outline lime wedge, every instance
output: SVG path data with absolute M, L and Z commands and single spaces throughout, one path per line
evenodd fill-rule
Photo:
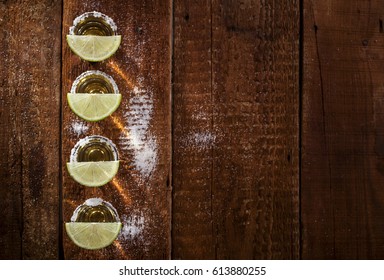
M 68 103 L 73 112 L 85 120 L 90 121 L 98 121 L 103 119 L 107 117 L 113 113 L 119 106 L 121 101 L 121 94 L 98 94 L 78 93 L 74 94 L 69 92 L 67 96 Z
M 120 231 L 122 226 L 120 222 L 106 223 L 94 223 L 74 222 L 70 222 L 65 224 L 66 231 L 71 240 L 79 247 L 92 250 L 99 249 L 109 246 L 117 237 Z
M 67 35 L 67 41 L 69 46 L 73 52 L 83 59 L 87 61 L 96 62 L 102 61 L 110 57 L 116 52 L 120 45 L 121 41 L 121 35 L 107 36 L 83 35 Z
M 83 185 L 89 187 L 99 187 L 111 181 L 116 174 L 118 170 L 119 166 L 119 161 L 97 161 L 95 162 L 67 162 L 67 168 L 69 173 L 74 180 Z

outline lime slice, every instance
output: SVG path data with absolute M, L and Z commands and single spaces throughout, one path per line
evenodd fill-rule
M 111 181 L 116 174 L 118 170 L 119 166 L 119 161 L 99 161 L 95 162 L 67 162 L 67 168 L 72 178 L 79 183 L 85 186 L 92 187 L 99 187 Z
M 93 62 L 103 61 L 113 55 L 117 50 L 121 42 L 121 35 L 107 36 L 83 35 L 67 35 L 67 41 L 72 51 L 80 57 L 85 60 Z
M 98 121 L 104 119 L 110 115 L 118 108 L 121 101 L 121 94 L 101 94 L 75 93 L 68 93 L 67 97 L 69 105 L 73 112 L 85 120 L 90 121 Z
M 92 250 L 99 249 L 109 246 L 117 237 L 120 231 L 122 226 L 120 222 L 106 223 L 92 223 L 74 222 L 70 222 L 65 224 L 67 234 L 74 243 L 79 247 Z

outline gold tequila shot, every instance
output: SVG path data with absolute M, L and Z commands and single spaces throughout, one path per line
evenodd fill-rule
M 88 12 L 83 14 L 79 16 L 73 21 L 73 25 L 70 29 L 70 35 L 84 35 L 107 36 L 112 36 L 116 35 L 117 27 L 113 20 L 108 16 L 104 14 L 99 12 L 94 11 L 92 12 Z
M 84 186 L 91 187 L 100 187 L 110 182 L 117 173 L 119 168 L 119 158 L 116 146 L 114 145 L 112 141 L 105 137 L 97 135 L 93 135 L 82 139 L 75 145 L 71 152 L 70 160 L 67 164 L 67 168 L 70 175 L 74 180 Z

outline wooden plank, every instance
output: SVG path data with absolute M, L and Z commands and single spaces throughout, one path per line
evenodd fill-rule
M 211 199 L 212 161 L 211 157 L 214 134 L 211 124 L 212 118 L 211 114 L 213 106 L 211 98 L 211 1 L 200 1 L 199 3 L 190 1 L 174 1 L 174 36 L 173 77 L 173 182 L 174 189 L 172 217 L 173 246 L 172 256 L 176 259 L 213 259 L 215 255 L 214 247 L 215 241 L 212 232 L 213 223 Z
M 383 57 L 383 20 L 384 8 L 381 1 L 356 1 L 339 0 L 317 1 L 304 0 L 304 59 L 302 159 L 302 217 L 303 233 L 302 258 L 309 259 L 382 259 L 384 255 L 384 195 L 381 190 L 384 182 L 383 163 L 383 137 L 384 125 L 382 112 L 384 108 L 383 97 L 382 74 L 384 70 Z
M 298 143 L 298 63 L 299 1 L 205 1 L 196 2 L 174 1 L 175 21 L 174 48 L 174 126 L 173 179 L 174 185 L 173 208 L 173 257 L 177 259 L 251 259 L 255 258 L 286 259 L 299 258 Z
M 85 12 L 98 11 L 111 17 L 117 25 L 118 33 L 122 35 L 122 43 L 116 54 L 111 58 L 101 63 L 90 63 L 83 61 L 71 52 L 67 45 L 63 44 L 63 165 L 69 160 L 70 151 L 76 142 L 85 136 L 97 134 L 107 137 L 115 143 L 119 151 L 121 164 L 118 174 L 112 182 L 100 188 L 85 188 L 74 182 L 70 177 L 66 169 L 63 169 L 63 211 L 64 221 L 69 221 L 75 208 L 90 197 L 100 197 L 109 202 L 116 208 L 123 224 L 123 229 L 117 240 L 113 245 L 101 250 L 89 251 L 81 249 L 74 245 L 64 232 L 64 258 L 69 259 L 164 259 L 170 256 L 170 75 L 171 1 L 97 1 L 89 0 L 80 2 L 71 0 L 64 2 L 64 15 L 63 40 L 75 18 Z M 101 122 L 89 123 L 81 120 L 72 113 L 65 100 L 65 96 L 70 89 L 72 82 L 84 71 L 93 69 L 104 71 L 115 79 L 123 98 L 119 109 L 111 116 Z
M 1 153 L 0 160 L 0 207 L 3 213 L 0 223 L 0 259 L 58 259 L 59 237 L 59 187 L 60 105 L 61 1 L 40 1 L 0 1 L 0 8 L 0 120 L 0 149 Z

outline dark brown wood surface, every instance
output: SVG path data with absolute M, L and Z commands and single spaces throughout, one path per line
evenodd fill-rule
M 384 176 L 383 159 L 384 155 L 383 80 L 384 67 L 383 60 L 384 43 L 383 26 L 384 7 L 382 1 L 335 1 L 314 1 L 304 0 L 304 52 L 302 136 L 302 258 L 307 259 L 384 259 L 384 194 L 383 190 Z
M 0 259 L 57 259 L 59 254 L 59 189 L 60 103 L 60 71 L 61 59 L 60 55 L 61 33 L 61 1 L 0 1 L 0 142 L 0 207 L 2 214 L 0 221 Z
M 134 1 L 79 0 L 0 1 L 0 208 L 4 212 L 0 224 L 0 259 L 298 259 L 384 259 L 384 163 L 384 108 L 383 95 L 384 7 L 382 1 L 332 0 L 274 1 L 270 0 Z M 94 251 L 81 250 L 71 242 L 63 229 L 63 223 L 69 221 L 75 208 L 90 197 L 101 197 L 116 207 L 123 225 L 122 232 L 111 247 Z M 79 139 L 95 133 L 111 139 L 119 149 L 121 165 L 115 180 L 100 188 L 84 188 L 71 179 L 65 166 L 72 148 Z M 113 17 L 123 38 L 120 48 L 112 58 L 100 63 L 86 63 L 71 52 L 64 39 L 74 18 L 86 11 L 99 11 Z M 98 123 L 88 123 L 75 116 L 67 105 L 66 95 L 78 74 L 91 69 L 104 71 L 115 79 L 123 96 L 120 108 L 110 117 Z
M 171 192 L 170 179 L 170 98 L 171 18 L 171 8 L 170 1 L 88 1 L 64 1 L 63 42 L 74 19 L 85 12 L 98 11 L 110 16 L 115 22 L 118 28 L 118 34 L 122 35 L 122 42 L 120 48 L 112 58 L 100 63 L 91 63 L 83 61 L 69 50 L 67 45 L 63 43 L 63 68 L 62 72 L 63 90 L 63 166 L 68 162 L 71 149 L 79 139 L 89 135 L 102 135 L 112 140 L 117 146 L 121 162 L 119 171 L 113 181 L 99 188 L 85 188 L 74 181 L 63 167 L 63 213 L 64 223 L 69 221 L 75 208 L 89 198 L 99 197 L 111 203 L 117 210 L 123 225 L 122 231 L 113 245 L 101 250 L 91 251 L 81 249 L 72 243 L 64 231 L 64 258 L 69 259 L 166 259 L 170 257 L 170 196 Z M 70 90 L 73 81 L 85 70 L 101 70 L 114 78 L 122 95 L 122 103 L 116 112 L 105 120 L 94 123 L 85 122 L 76 116 L 69 108 L 66 102 L 66 95 Z
M 298 82 L 299 64 L 299 1 L 174 1 L 174 50 L 173 65 L 174 69 L 173 150 L 173 259 L 251 259 L 255 258 L 294 259 L 299 258 L 299 195 L 298 142 L 299 128 L 298 124 L 299 108 Z

